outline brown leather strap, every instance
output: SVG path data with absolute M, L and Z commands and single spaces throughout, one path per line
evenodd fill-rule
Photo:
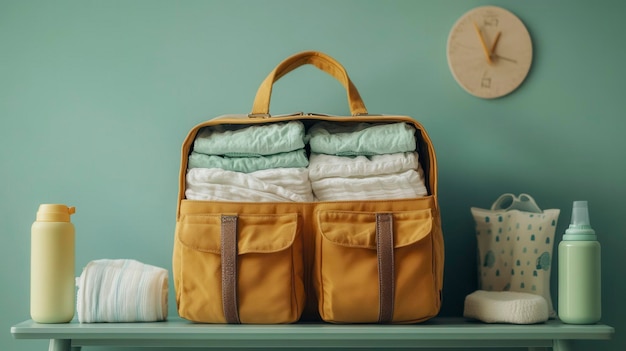
M 393 216 L 389 213 L 376 213 L 376 235 L 379 281 L 379 323 L 388 323 L 392 321 L 394 308 L 394 254 L 393 231 Z
M 224 315 L 227 323 L 239 324 L 240 322 L 238 311 L 237 286 L 237 215 L 222 215 L 221 220 L 221 257 L 222 279 L 222 299 Z

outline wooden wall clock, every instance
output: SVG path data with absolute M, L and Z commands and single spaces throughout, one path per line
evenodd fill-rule
M 515 90 L 525 79 L 531 67 L 533 54 L 531 37 L 525 25 L 516 15 L 505 9 L 494 6 L 481 6 L 473 9 L 461 16 L 453 26 L 448 37 L 447 48 L 447 56 L 449 67 L 456 81 L 468 92 L 478 97 L 488 99 L 500 97 L 508 94 Z

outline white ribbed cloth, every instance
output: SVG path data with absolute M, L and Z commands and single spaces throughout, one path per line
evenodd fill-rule
M 101 259 L 89 262 L 83 270 L 81 276 L 77 278 L 77 315 L 80 323 L 110 322 L 145 322 L 166 320 L 168 311 L 167 301 L 168 289 L 168 270 L 128 259 Z

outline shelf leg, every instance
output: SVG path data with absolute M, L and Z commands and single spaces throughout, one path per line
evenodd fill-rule
M 69 339 L 50 339 L 50 341 L 48 351 L 72 351 L 71 348 L 71 340 Z
M 560 340 L 556 339 L 558 340 L 554 340 L 553 347 L 553 351 L 570 351 L 572 350 L 571 343 L 569 340 Z

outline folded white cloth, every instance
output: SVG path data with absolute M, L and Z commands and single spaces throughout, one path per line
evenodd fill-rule
M 426 196 L 428 193 L 424 183 L 421 168 L 417 170 L 408 170 L 401 173 L 390 174 L 360 178 L 347 178 L 339 177 L 325 178 L 311 182 L 314 195 L 320 201 L 364 200 L 382 200 L 412 198 Z
M 81 275 L 77 280 L 77 315 L 80 323 L 110 322 L 148 322 L 166 320 L 168 311 L 167 301 L 168 291 L 168 273 L 165 269 L 141 263 L 135 260 L 125 259 L 102 259 L 89 262 L 85 267 Z
M 419 165 L 417 152 L 404 152 L 400 153 L 366 156 L 346 157 L 323 154 L 311 153 L 309 161 L 309 178 L 314 181 L 324 178 L 333 177 L 367 177 L 388 174 L 401 173 L 408 170 L 417 170 Z
M 477 319 L 487 323 L 533 324 L 547 321 L 549 317 L 548 303 L 543 296 L 529 293 L 506 291 L 489 291 L 479 290 L 466 296 L 464 307 L 464 317 Z
M 233 172 L 217 168 L 193 168 L 188 170 L 186 178 L 186 189 L 185 194 L 187 199 L 194 200 L 227 201 L 260 202 L 313 202 L 313 196 L 307 168 L 279 168 L 262 170 L 250 173 Z

